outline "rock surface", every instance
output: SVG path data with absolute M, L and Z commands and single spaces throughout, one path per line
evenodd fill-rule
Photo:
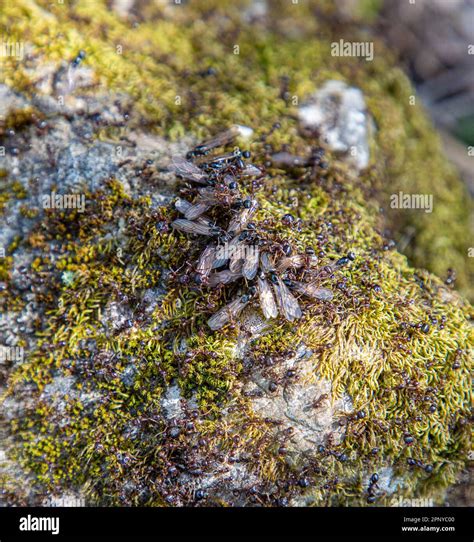
M 331 80 L 324 83 L 322 87 L 315 92 L 307 102 L 299 107 L 299 118 L 303 127 L 312 131 L 317 132 L 333 151 L 341 153 L 346 161 L 359 170 L 366 168 L 369 164 L 370 157 L 369 150 L 369 128 L 372 122 L 367 113 L 367 109 L 362 92 L 358 88 L 350 87 L 342 81 Z

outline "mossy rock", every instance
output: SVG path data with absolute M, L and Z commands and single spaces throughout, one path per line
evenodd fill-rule
M 2 91 L 11 104 L 3 124 L 2 207 L 7 258 L 2 259 L 2 344 L 24 347 L 25 357 L 2 365 L 10 461 L 3 471 L 3 496 L 8 503 L 40 503 L 44 497 L 75 491 L 93 504 L 206 505 L 390 505 L 396 497 L 426 498 L 438 503 L 466 466 L 469 442 L 470 372 L 472 365 L 472 306 L 442 279 L 448 266 L 456 268 L 460 292 L 471 296 L 467 253 L 469 200 L 441 153 L 438 140 L 422 110 L 410 100 L 414 90 L 379 42 L 373 62 L 329 55 L 333 35 L 355 36 L 353 27 L 341 25 L 329 2 L 275 2 L 263 19 L 245 2 L 194 2 L 165 6 L 141 1 L 138 13 L 118 14 L 105 2 L 77 2 L 70 6 L 21 0 L 2 6 L 0 26 L 12 41 L 24 42 L 25 58 L 4 58 Z M 356 257 L 321 282 L 335 293 L 331 302 L 301 302 L 304 314 L 297 322 L 264 321 L 255 302 L 220 332 L 212 332 L 205 322 L 244 286 L 241 282 L 213 290 L 187 280 L 208 240 L 178 233 L 169 226 L 179 216 L 172 203 L 176 195 L 191 197 L 194 192 L 172 173 L 171 156 L 183 155 L 199 141 L 234 124 L 252 127 L 252 137 L 238 143 L 251 149 L 253 163 L 267 172 L 262 180 L 241 185 L 242 195 L 255 197 L 261 206 L 253 220 L 259 233 L 303 253 L 311 246 L 324 268 L 352 251 Z M 281 150 L 305 157 L 325 142 L 301 132 L 297 107 L 327 81 L 337 79 L 361 89 L 375 126 L 369 167 L 357 174 L 337 155 L 326 149 L 328 167 L 277 169 L 268 157 Z M 434 194 L 433 213 L 389 216 L 389 193 L 401 191 Z M 413 229 L 412 267 L 382 233 L 389 227 Z M 86 209 L 43 209 L 44 194 L 84 194 Z M 232 211 L 218 208 L 209 213 L 223 227 Z

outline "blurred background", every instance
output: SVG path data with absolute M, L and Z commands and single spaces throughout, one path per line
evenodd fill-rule
M 456 164 L 469 186 L 471 193 L 474 194 L 474 169 L 472 165 L 472 157 L 468 156 L 466 147 L 474 145 L 474 0 L 416 0 L 414 5 L 398 0 L 385 0 L 378 22 L 381 34 L 399 56 L 418 89 L 419 94 L 441 133 L 446 150 L 451 160 Z M 469 55 L 469 44 L 473 50 Z
M 474 196 L 474 178 L 473 157 L 468 156 L 468 146 L 474 146 L 474 0 L 337 0 L 337 8 L 342 19 L 356 20 L 362 16 L 380 38 L 386 42 L 416 86 L 418 93 L 440 133 L 448 156 L 458 169 Z
M 414 83 L 442 138 L 446 153 L 459 170 L 471 193 L 474 194 L 474 170 L 471 157 L 467 155 L 467 146 L 474 146 L 474 0 L 336 0 L 337 9 L 344 20 L 356 20 L 362 17 L 372 25 L 371 30 L 386 42 Z M 469 55 L 469 44 L 473 50 Z

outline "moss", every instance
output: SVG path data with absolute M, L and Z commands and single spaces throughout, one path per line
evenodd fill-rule
M 271 140 L 277 146 L 282 142 L 298 146 L 294 106 L 279 98 L 283 75 L 289 78 L 289 93 L 301 103 L 314 88 L 328 78 L 344 79 L 363 90 L 377 126 L 376 153 L 373 161 L 378 173 L 379 200 L 388 210 L 390 194 L 401 190 L 407 193 L 434 194 L 433 214 L 393 212 L 389 209 L 388 218 L 396 231 L 410 232 L 415 240 L 405 249 L 414 265 L 424 267 L 442 276 L 450 266 L 456 268 L 459 288 L 472 298 L 469 274 L 473 272 L 472 261 L 466 258 L 470 234 L 468 220 L 473 208 L 464 189 L 442 155 L 439 140 L 418 103 L 412 105 L 413 90 L 406 78 L 395 65 L 381 43 L 376 41 L 374 62 L 330 55 L 331 31 L 344 32 L 336 21 L 331 3 L 306 2 L 295 5 L 280 1 L 269 13 L 269 27 L 285 22 L 288 32 L 293 27 L 301 33 L 317 30 L 322 39 L 282 39 L 263 31 L 256 37 L 254 31 L 238 27 L 239 3 L 221 2 L 214 6 L 193 1 L 184 8 L 176 6 L 169 11 L 163 6 L 149 6 L 137 26 L 116 18 L 102 2 L 95 2 L 93 18 L 88 1 L 76 2 L 74 6 L 52 5 L 46 2 L 15 4 L 4 9 L 4 29 L 10 36 L 35 45 L 47 61 L 58 62 L 73 59 L 81 48 L 88 53 L 84 65 L 92 68 L 103 83 L 131 96 L 141 117 L 134 120 L 176 139 L 190 130 L 200 137 L 211 127 L 235 122 L 260 127 L 259 134 L 275 121 L 286 118 L 285 128 Z M 13 58 L 8 58 L 5 79 L 7 83 L 26 92 L 32 87 L 23 82 L 28 78 L 23 67 Z M 356 39 L 359 33 L 350 26 L 346 32 L 346 39 Z M 37 6 L 47 9 L 54 18 L 41 16 Z M 210 66 L 216 70 L 217 75 L 201 76 Z M 28 25 L 28 17 L 37 16 L 35 27 Z M 362 3 L 359 7 L 363 13 L 369 3 Z M 367 174 L 363 180 L 370 186 L 371 180 Z M 239 54 L 233 54 L 235 45 L 239 45 Z M 224 92 L 215 91 L 215 81 Z
M 205 439 L 200 451 L 212 464 L 218 453 L 249 454 L 248 467 L 260 478 L 262 504 L 273 503 L 264 484 L 308 474 L 313 481 L 312 494 L 315 504 L 365 504 L 362 473 L 391 463 L 406 481 L 403 494 L 439 497 L 465 463 L 468 444 L 469 371 L 472 360 L 472 308 L 434 276 L 410 267 L 405 257 L 386 249 L 386 241 L 378 232 L 381 221 L 377 200 L 385 203 L 388 190 L 435 194 L 435 207 L 428 230 L 425 215 L 411 218 L 418 232 L 411 258 L 440 274 L 446 262 L 457 267 L 460 287 L 468 292 L 466 254 L 468 204 L 462 188 L 442 159 L 437 139 L 419 106 L 409 106 L 410 85 L 386 55 L 377 55 L 373 63 L 329 57 L 331 9 L 325 10 L 324 28 L 313 16 L 316 4 L 309 2 L 289 17 L 300 30 L 321 30 L 321 39 L 282 37 L 280 23 L 293 7 L 285 1 L 269 15 L 269 28 L 258 36 L 238 24 L 242 2 L 192 2 L 184 9 L 175 7 L 172 16 L 160 4 L 146 4 L 146 18 L 137 27 L 112 15 L 104 2 L 77 2 L 72 6 L 19 2 L 3 6 L 0 24 L 10 35 L 34 45 L 46 63 L 69 61 L 83 48 L 87 53 L 84 65 L 93 69 L 104 88 L 126 93 L 133 100 L 129 128 L 141 125 L 175 140 L 189 132 L 198 139 L 234 122 L 256 128 L 250 149 L 257 164 L 266 161 L 267 146 L 306 154 L 312 144 L 297 131 L 296 107 L 281 97 L 282 78 L 288 77 L 289 92 L 301 101 L 327 78 L 342 78 L 362 89 L 378 128 L 372 167 L 357 180 L 330 156 L 330 169 L 324 174 L 287 173 L 268 167 L 268 179 L 255 193 L 262 206 L 254 222 L 272 238 L 288 240 L 298 251 L 313 246 L 323 266 L 351 250 L 357 255 L 353 267 L 341 268 L 329 284 L 337 294 L 331 304 L 307 304 L 303 320 L 296 326 L 278 320 L 272 330 L 249 345 L 247 356 L 258 366 L 265 355 L 284 360 L 290 346 L 302 342 L 313 351 L 314 375 L 331 379 L 337 396 L 347 391 L 354 400 L 354 412 L 365 410 L 366 418 L 346 417 L 347 438 L 313 463 L 288 464 L 279 449 L 285 446 L 284 436 L 275 437 L 272 421 L 262 420 L 253 412 L 250 398 L 238 392 L 246 370 L 234 355 L 239 329 L 229 326 L 220 334 L 209 333 L 204 324 L 211 313 L 231 298 L 233 290 L 211 291 L 179 281 L 175 271 L 196 259 L 204 245 L 168 229 L 177 212 L 170 207 L 152 209 L 149 197 L 130 198 L 117 180 L 109 180 L 101 191 L 86 194 L 87 212 L 46 212 L 41 230 L 18 243 L 21 248 L 44 247 L 44 257 L 36 258 L 29 269 L 33 280 L 47 282 L 40 301 L 45 321 L 37 332 L 38 346 L 9 379 L 9 394 L 20 393 L 26 383 L 34 387 L 36 401 L 13 427 L 20 462 L 36 476 L 37 492 L 84 485 L 93 503 L 163 505 L 167 494 L 180 491 L 167 473 L 173 463 L 192 465 L 195 442 Z M 159 402 L 164 389 L 176 379 L 187 397 L 196 396 L 199 415 L 186 418 L 191 426 L 170 440 Z M 105 310 L 111 300 L 137 307 L 133 321 L 114 331 L 103 327 Z M 56 376 L 76 376 L 72 394 L 62 397 L 60 412 L 39 396 Z M 23 65 L 6 59 L 5 82 L 28 95 L 34 91 Z M 145 289 L 167 287 L 151 317 L 140 310 L 140 295 Z M 117 229 L 120 220 L 127 225 L 125 248 L 107 234 Z M 289 211 L 302 221 L 300 232 L 279 220 Z M 406 465 L 409 458 L 434 467 L 432 475 Z M 136 370 L 134 383 L 128 386 L 121 375 L 132 362 Z M 63 250 L 58 258 L 49 258 L 47 246 L 59 241 Z M 11 311 L 18 301 L 3 293 L 3 308 Z M 112 127 L 103 137 L 119 137 Z M 336 459 L 343 452 L 350 458 L 346 463 Z M 418 327 L 429 321 L 428 335 Z M 46 18 L 40 10 L 47 9 L 54 18 Z M 2 277 L 9 282 L 9 263 Z M 90 407 L 86 398 L 99 397 Z M 183 339 L 188 351 L 179 350 Z M 415 440 L 407 446 L 407 434 Z
M 4 179 L 2 183 L 2 192 L 0 195 L 0 213 L 4 213 L 6 207 L 11 201 L 22 200 L 26 198 L 26 190 L 20 182 L 16 181 L 9 181 L 9 182 Z
M 0 136 L 4 137 L 7 132 L 12 130 L 17 132 L 30 125 L 35 122 L 41 121 L 45 116 L 33 107 L 26 107 L 23 109 L 13 110 L 9 112 L 5 119 L 2 119 L 0 123 Z

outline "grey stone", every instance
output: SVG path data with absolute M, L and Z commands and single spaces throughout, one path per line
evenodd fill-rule
M 181 391 L 178 385 L 175 383 L 168 387 L 164 393 L 161 399 L 161 405 L 165 418 L 169 421 L 181 417 L 183 414 L 182 402 L 182 398 Z
M 300 106 L 298 113 L 300 122 L 303 128 L 319 133 L 322 140 L 326 142 L 331 150 L 342 154 L 344 160 L 359 170 L 366 168 L 370 161 L 369 146 L 369 138 L 371 122 L 366 109 L 365 99 L 359 88 L 350 87 L 342 81 L 330 80 L 314 93 L 308 101 Z

